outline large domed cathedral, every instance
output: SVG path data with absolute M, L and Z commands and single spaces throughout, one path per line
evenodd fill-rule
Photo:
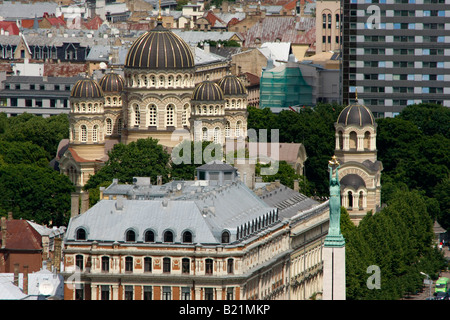
M 377 160 L 376 137 L 376 131 L 377 125 L 372 113 L 366 106 L 359 104 L 356 97 L 355 103 L 349 105 L 342 110 L 335 124 L 336 134 L 336 139 L 335 154 L 340 164 L 339 174 L 341 189 L 341 205 L 345 207 L 350 215 L 350 219 L 357 225 L 370 209 L 374 214 L 378 211 L 381 205 L 381 185 L 380 180 L 383 167 L 381 162 Z
M 195 83 L 196 75 L 195 57 L 192 48 L 176 34 L 162 26 L 162 21 L 158 20 L 156 27 L 137 38 L 130 47 L 123 66 L 123 77 L 117 72 L 112 71 L 104 75 L 98 82 L 88 77 L 76 83 L 71 93 L 70 132 L 70 138 L 60 153 L 59 167 L 61 172 L 68 175 L 79 191 L 88 180 L 107 160 L 107 154 L 114 144 L 120 142 L 126 144 L 144 138 L 152 137 L 165 147 L 172 148 L 184 138 L 211 141 L 224 144 L 226 139 L 233 139 L 246 136 L 247 124 L 247 92 L 245 87 L 236 76 L 223 73 L 223 78 L 216 82 L 210 81 L 208 75 L 199 83 Z M 194 136 L 194 122 L 200 125 L 199 134 Z M 201 75 L 205 72 L 202 65 Z

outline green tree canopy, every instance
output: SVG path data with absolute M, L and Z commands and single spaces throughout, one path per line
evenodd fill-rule
M 152 181 L 156 181 L 158 176 L 162 176 L 163 183 L 168 182 L 170 170 L 169 163 L 170 156 L 156 140 L 151 138 L 137 140 L 126 145 L 121 143 L 115 145 L 112 150 L 108 153 L 109 158 L 103 167 L 94 175 L 89 179 L 84 188 L 86 190 L 96 188 L 101 184 L 105 182 L 112 182 L 113 179 L 117 179 L 122 183 L 132 183 L 133 177 L 150 177 Z

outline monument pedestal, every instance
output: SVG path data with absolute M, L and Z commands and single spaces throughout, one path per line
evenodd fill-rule
M 325 245 L 322 252 L 323 256 L 324 269 L 323 270 L 323 300 L 346 300 L 345 263 L 345 246 L 338 247 L 334 246 L 327 246 Z

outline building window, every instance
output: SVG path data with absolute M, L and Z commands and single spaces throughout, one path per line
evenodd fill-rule
M 83 255 L 76 255 L 75 259 L 75 263 L 76 267 L 79 271 L 83 271 L 84 267 L 84 259 Z
M 101 300 L 110 300 L 110 293 L 109 286 L 107 285 L 102 285 L 101 288 Z
M 213 288 L 205 288 L 205 300 L 214 300 L 214 292 Z
M 171 297 L 171 287 L 167 286 L 163 286 L 163 300 L 169 300 L 173 299 Z
M 79 128 L 81 128 L 81 142 L 86 142 L 87 140 L 87 127 L 84 125 L 83 125 Z
M 154 232 L 150 230 L 145 233 L 145 242 L 154 242 L 155 240 L 155 236 Z
M 202 130 L 202 141 L 208 141 L 208 129 L 205 127 L 203 127 Z
M 189 231 L 185 231 L 183 234 L 183 243 L 192 243 L 192 233 Z
M 227 288 L 227 292 L 226 297 L 227 300 L 234 300 L 233 288 L 229 287 L 231 288 Z
M 359 194 L 358 205 L 360 210 L 364 209 L 363 208 L 363 193 L 361 190 Z
M 171 259 L 166 257 L 167 258 L 163 258 L 163 272 L 166 273 L 170 273 L 171 271 Z
M 93 142 L 98 142 L 98 139 L 99 129 L 98 125 L 94 125 L 93 129 L 92 138 Z
M 348 191 L 348 208 L 351 209 L 353 208 L 353 195 L 351 191 Z
M 213 273 L 213 260 L 211 259 L 206 259 L 205 262 L 205 274 L 210 275 L 214 274 Z
M 186 104 L 184 107 L 182 117 L 182 124 L 183 126 L 187 126 L 188 125 L 189 111 L 189 105 Z
M 231 127 L 230 123 L 231 122 L 227 121 L 225 127 L 225 137 L 230 137 Z
M 152 287 L 150 286 L 144 286 L 143 300 L 152 300 Z
M 182 261 L 182 273 L 185 274 L 189 274 L 190 272 L 190 259 L 188 258 L 183 258 Z
M 128 272 L 132 272 L 133 270 L 133 257 L 127 256 L 129 257 L 125 257 L 125 271 Z
M 77 230 L 77 234 L 76 239 L 79 240 L 86 240 L 86 233 L 85 229 L 81 228 Z
M 232 274 L 234 271 L 234 259 L 231 258 L 227 260 L 227 273 Z
M 125 287 L 124 300 L 133 300 L 133 286 L 129 285 L 126 285 Z
M 230 241 L 230 233 L 228 231 L 224 231 L 222 232 L 221 243 L 229 243 Z
M 236 137 L 240 137 L 241 135 L 241 127 L 242 123 L 241 121 L 237 121 L 236 124 L 235 133 Z
M 140 124 L 140 114 L 139 107 L 136 105 L 134 108 L 134 124 L 135 126 L 139 126 Z
M 166 126 L 173 126 L 174 124 L 174 106 L 172 105 L 168 105 L 166 109 Z
M 164 242 L 172 243 L 174 241 L 173 232 L 171 231 L 166 231 L 164 234 Z
M 219 142 L 220 144 L 220 130 L 217 126 L 214 130 L 214 138 L 213 136 L 214 143 L 218 144 Z
M 151 105 L 149 108 L 149 126 L 156 126 L 157 124 L 157 109 L 155 105 Z
M 84 300 L 84 292 L 83 288 L 75 288 L 75 300 Z
M 121 134 L 122 130 L 122 120 L 120 117 L 117 121 L 117 131 L 119 135 Z
M 110 261 L 109 257 L 102 257 L 102 271 L 105 272 L 109 272 L 109 264 L 110 266 L 109 259 Z
M 150 257 L 145 257 L 144 260 L 144 272 L 152 272 L 152 258 Z
M 128 230 L 126 233 L 126 241 L 129 242 L 135 242 L 136 240 L 136 233 L 132 230 Z
M 181 300 L 190 300 L 190 288 L 188 287 L 182 287 L 181 296 Z
M 109 135 L 113 134 L 112 133 L 113 126 L 112 124 L 112 120 L 109 118 L 107 118 L 106 121 L 106 133 Z

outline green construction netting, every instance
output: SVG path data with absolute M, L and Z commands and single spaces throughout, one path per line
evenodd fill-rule
M 260 108 L 286 108 L 301 105 L 312 105 L 312 88 L 304 79 L 300 69 L 297 64 L 292 63 L 287 63 L 287 64 L 266 70 L 263 71 L 260 82 Z

